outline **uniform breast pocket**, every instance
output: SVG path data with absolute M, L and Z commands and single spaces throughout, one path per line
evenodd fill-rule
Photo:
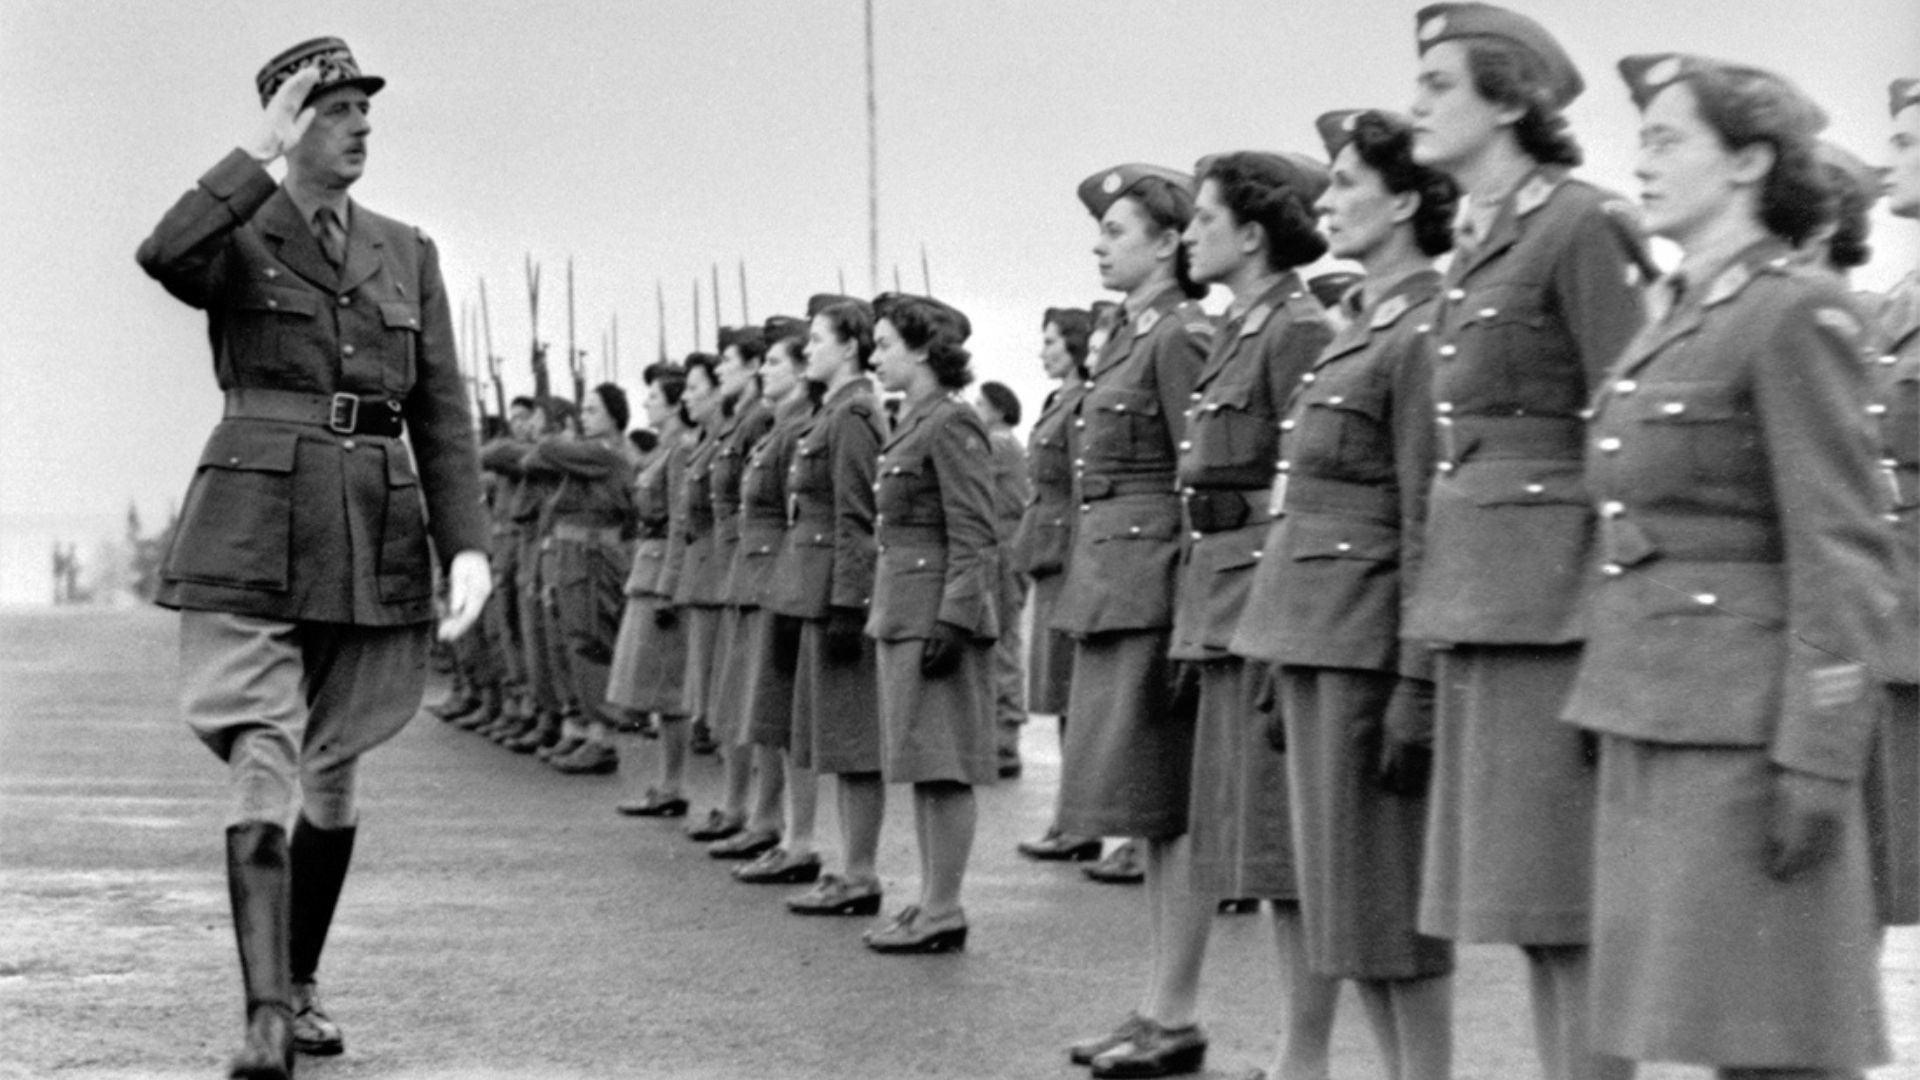
M 1526 283 L 1499 283 L 1480 287 L 1455 304 L 1454 322 L 1459 328 L 1460 349 L 1472 348 L 1475 357 L 1505 357 L 1522 366 L 1512 373 L 1516 380 L 1525 381 L 1525 365 L 1538 362 L 1541 356 L 1558 357 L 1570 348 L 1556 322 L 1547 312 L 1547 289 L 1542 285 Z M 1442 361 L 1451 358 L 1443 352 Z
M 897 524 L 926 524 L 937 520 L 940 507 L 937 488 L 930 474 L 930 466 L 925 460 L 893 461 L 883 459 L 877 470 L 876 512 Z
M 289 587 L 293 481 L 299 439 L 298 432 L 246 423 L 226 423 L 217 428 L 208 442 L 186 500 L 164 570 L 165 578 L 249 589 L 284 591 Z
M 1651 467 L 1663 461 L 1686 472 L 1694 484 L 1744 486 L 1765 481 L 1765 456 L 1750 404 L 1737 387 L 1717 382 L 1642 382 L 1630 399 L 1638 437 L 1645 441 L 1636 455 Z
M 1255 397 L 1252 385 L 1241 383 L 1212 387 L 1191 417 L 1187 435 L 1191 458 L 1204 465 L 1229 466 L 1273 461 L 1278 454 L 1278 427 L 1272 417 L 1254 408 Z
M 412 387 L 417 377 L 416 366 L 421 325 L 420 310 L 417 304 L 397 301 L 387 301 L 379 304 L 387 344 L 393 355 L 402 361 L 398 366 L 389 366 L 383 377 L 388 391 L 397 396 L 403 394 Z
M 239 297 L 225 332 L 229 355 L 248 365 L 267 365 L 276 370 L 287 370 L 297 366 L 300 358 L 298 344 L 316 334 L 316 317 L 320 309 L 319 294 L 293 287 L 260 283 L 250 287 Z
M 1364 381 L 1353 385 L 1321 385 L 1300 400 L 1294 433 L 1298 448 L 1287 455 L 1297 466 L 1339 464 L 1338 474 L 1357 479 L 1374 479 L 1378 476 L 1353 474 L 1355 466 L 1386 465 L 1377 472 L 1389 473 L 1394 450 L 1388 424 L 1389 398 L 1385 385 Z
M 424 508 L 417 474 L 404 444 L 392 443 L 386 447 L 387 488 L 378 560 L 378 588 L 381 601 L 391 603 L 430 597 L 432 587 Z
M 1090 392 L 1083 406 L 1083 416 L 1087 418 L 1085 451 L 1087 456 L 1116 461 L 1159 458 L 1163 453 L 1167 437 L 1165 422 L 1157 396 L 1147 389 L 1103 388 Z

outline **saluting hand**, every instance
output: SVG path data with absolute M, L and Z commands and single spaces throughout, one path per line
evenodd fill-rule
M 1777 880 L 1788 881 L 1818 867 L 1837 853 L 1850 804 L 1859 797 L 1853 784 L 1783 767 L 1776 772 L 1767 842 L 1768 873 Z
M 492 574 L 487 554 L 477 550 L 464 550 L 455 555 L 448 572 L 446 608 L 438 628 L 438 636 L 443 641 L 453 641 L 466 632 L 479 617 L 492 590 Z
M 267 164 L 283 155 L 300 140 L 315 115 L 313 108 L 303 106 L 308 94 L 320 79 L 318 66 L 310 66 L 297 72 L 282 83 L 266 106 L 260 128 L 251 141 L 243 145 L 243 150 L 260 163 Z

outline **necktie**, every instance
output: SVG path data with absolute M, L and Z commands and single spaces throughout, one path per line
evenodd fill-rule
M 340 269 L 344 262 L 346 247 L 346 233 L 337 215 L 329 208 L 323 207 L 315 213 L 316 236 L 326 257 L 336 270 Z

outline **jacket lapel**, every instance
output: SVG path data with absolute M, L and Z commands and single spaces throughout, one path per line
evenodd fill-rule
M 384 238 L 365 212 L 355 208 L 349 217 L 355 219 L 348 236 L 348 246 L 343 270 L 339 277 L 339 288 L 342 293 L 350 291 L 373 276 L 380 267 Z
M 274 255 L 288 268 L 315 285 L 330 292 L 338 290 L 339 274 L 326 259 L 310 229 L 283 188 L 270 197 L 254 220 L 261 233 L 271 241 Z

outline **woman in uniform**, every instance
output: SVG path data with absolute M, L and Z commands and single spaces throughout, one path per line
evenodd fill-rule
M 1326 1072 L 1337 984 L 1314 976 L 1300 955 L 1297 898 L 1287 806 L 1286 761 L 1270 748 L 1256 702 L 1266 670 L 1227 651 L 1266 543 L 1269 494 L 1277 470 L 1279 417 L 1310 365 L 1333 336 L 1327 321 L 1296 270 L 1325 254 L 1326 241 L 1315 231 L 1313 201 L 1325 187 L 1325 169 L 1303 156 L 1236 151 L 1199 162 L 1194 215 L 1182 238 L 1193 279 L 1227 287 L 1233 296 L 1185 410 L 1186 436 L 1178 445 L 1178 472 L 1187 541 L 1181 559 L 1170 652 L 1181 697 L 1193 696 L 1196 719 L 1188 834 L 1168 844 L 1161 856 L 1172 873 L 1187 878 L 1186 895 L 1169 903 L 1156 958 L 1158 1011 L 1152 1029 L 1093 1060 L 1096 1076 L 1162 1075 L 1197 1069 L 1207 1043 L 1196 1022 L 1201 971 L 1213 914 L 1220 899 L 1270 900 L 1281 964 L 1284 1044 L 1277 1076 L 1316 1076 Z
M 1140 1002 L 1114 1031 L 1071 1046 L 1071 1059 L 1086 1065 L 1104 1053 L 1166 1044 L 1159 1034 L 1170 1029 L 1192 1033 L 1191 1003 L 1163 999 L 1159 964 L 1172 946 L 1168 936 L 1193 924 L 1187 907 L 1199 903 L 1175 846 L 1187 830 L 1193 742 L 1192 702 L 1176 701 L 1168 652 L 1174 618 L 1174 590 L 1181 545 L 1180 501 L 1175 476 L 1178 443 L 1185 437 L 1185 412 L 1212 339 L 1212 322 L 1194 301 L 1207 291 L 1189 276 L 1181 234 L 1193 216 L 1192 179 L 1184 173 L 1132 163 L 1101 171 L 1081 182 L 1077 194 L 1100 226 L 1095 253 L 1103 286 L 1125 295 L 1124 315 L 1093 366 L 1074 421 L 1079 443 L 1075 464 L 1082 507 L 1053 626 L 1076 637 L 1057 825 L 1065 832 L 1090 836 L 1119 835 L 1143 839 L 1153 969 Z M 1197 1069 L 1203 1047 L 1181 1049 L 1168 1065 Z
M 1823 113 L 1782 78 L 1750 67 L 1672 54 L 1626 58 L 1619 66 L 1642 113 L 1637 171 L 1648 228 L 1681 248 L 1681 265 L 1656 288 L 1656 318 L 1611 370 L 1595 397 L 1586 476 L 1600 515 L 1603 562 L 1592 596 L 1588 649 L 1566 716 L 1601 737 L 1593 955 L 1594 1049 L 1626 1058 L 1712 1065 L 1721 1077 L 1852 1077 L 1889 1059 L 1877 967 L 1876 928 L 1860 788 L 1879 706 L 1868 663 L 1890 627 L 1889 537 L 1879 516 L 1867 374 L 1860 360 L 1865 327 L 1837 278 L 1791 257 L 1827 211 L 1814 148 Z
M 686 506 L 683 514 L 685 545 L 674 602 L 687 624 L 687 661 L 685 691 L 690 722 L 712 728 L 716 691 L 716 669 L 722 613 L 721 594 L 727 567 L 719 563 L 712 491 L 714 465 L 733 420 L 727 384 L 720 379 L 720 358 L 714 357 L 705 372 L 713 379 L 710 393 L 696 395 L 690 360 L 687 400 L 698 433 L 687 458 L 680 496 Z M 686 827 L 687 838 L 706 844 L 731 837 L 742 829 L 745 815 L 715 808 Z
M 672 619 L 669 567 L 677 563 L 680 549 L 672 523 L 672 478 L 683 470 L 691 424 L 681 399 L 688 381 L 681 367 L 656 365 L 648 368 L 646 408 L 650 426 L 660 435 L 656 451 L 640 472 L 633 490 L 639 533 L 626 586 L 627 600 L 610 673 L 608 699 L 614 705 L 653 717 L 662 746 L 661 784 L 649 786 L 640 798 L 616 805 L 620 814 L 648 817 L 681 817 L 689 808 L 679 783 L 684 771 L 686 725 L 683 682 L 686 663 L 684 628 Z
M 1570 59 L 1545 29 L 1523 16 L 1488 4 L 1432 4 L 1416 17 L 1420 65 L 1413 113 L 1415 161 L 1449 175 L 1466 195 L 1455 251 L 1433 319 L 1434 403 L 1439 448 L 1421 562 L 1401 636 L 1437 646 L 1435 771 L 1422 888 L 1420 931 L 1452 940 L 1517 944 L 1527 957 L 1537 1050 L 1548 1080 L 1622 1075 L 1625 1068 L 1587 1051 L 1586 958 L 1591 890 L 1593 769 L 1586 741 L 1558 720 L 1581 655 L 1583 570 L 1590 563 L 1595 523 L 1581 481 L 1585 405 L 1590 391 L 1643 320 L 1640 285 L 1644 255 L 1631 207 L 1567 174 L 1582 158 L 1560 112 L 1584 86 Z
M 1231 648 L 1277 669 L 1276 697 L 1290 785 L 1303 953 L 1298 959 L 1322 977 L 1355 980 L 1389 1076 L 1409 1080 L 1449 1078 L 1452 946 L 1416 930 L 1430 759 L 1432 674 L 1429 651 L 1399 641 L 1401 602 L 1421 530 L 1433 459 L 1431 372 L 1423 332 L 1441 282 L 1433 259 L 1449 250 L 1458 190 L 1446 176 L 1412 162 L 1412 126 L 1403 118 L 1380 111 L 1340 111 L 1317 122 L 1331 163 L 1330 184 L 1317 202 L 1332 255 L 1359 263 L 1366 273 L 1339 302 L 1346 310 L 1341 331 L 1303 378 L 1280 427 L 1283 482 L 1275 486 L 1273 526 Z
M 836 777 L 844 862 L 842 873 L 821 875 L 812 890 L 786 899 L 788 909 L 798 915 L 874 915 L 881 909 L 881 887 L 875 864 L 885 807 L 875 653 L 863 630 L 874 584 L 874 473 L 883 437 L 881 411 L 869 371 L 873 348 L 873 312 L 865 302 L 837 296 L 818 296 L 810 304 L 807 378 L 823 386 L 822 406 L 796 444 L 787 480 L 789 533 L 775 567 L 771 608 L 797 621 L 791 754 L 800 767 Z
M 621 612 L 624 580 L 631 569 L 626 544 L 633 526 L 632 465 L 624 430 L 630 415 L 625 394 L 616 384 L 603 383 L 585 396 L 580 410 L 581 438 L 540 442 L 528 453 L 524 467 L 530 475 L 556 477 L 560 483 L 551 503 L 555 628 L 566 649 L 567 668 L 581 712 L 562 736 L 582 740 L 577 751 L 549 761 L 557 771 L 572 774 L 605 774 L 617 770 L 618 755 L 610 742 L 609 716 L 605 711 L 611 658 Z
M 1043 315 L 1041 361 L 1045 374 L 1060 385 L 1047 398 L 1030 434 L 1028 461 L 1030 497 L 1007 555 L 1013 568 L 1029 577 L 1032 597 L 1032 635 L 1027 655 L 1029 711 L 1061 717 L 1060 738 L 1064 743 L 1064 721 L 1072 668 L 1074 639 L 1052 627 L 1077 517 L 1073 496 L 1073 422 L 1084 387 L 1092 322 L 1086 310 L 1050 307 Z M 1068 835 L 1060 830 L 1056 820 L 1039 840 L 1019 842 L 1016 850 L 1030 858 L 1046 861 L 1088 861 L 1100 856 L 1100 837 Z
M 739 640 L 730 654 L 739 658 L 731 678 L 740 683 L 741 745 L 753 753 L 759 792 L 756 813 L 778 822 L 783 790 L 786 798 L 784 835 L 780 844 L 733 872 L 737 880 L 757 884 L 809 883 L 818 877 L 821 862 L 813 847 L 817 782 L 813 773 L 794 764 L 789 751 L 792 728 L 794 656 L 780 654 L 782 638 L 790 642 L 797 629 L 790 617 L 775 614 L 768 606 L 774 569 L 786 539 L 787 507 L 786 479 L 797 440 L 812 418 L 816 404 L 812 386 L 805 378 L 805 322 L 778 316 L 763 327 L 770 346 L 760 374 L 762 395 L 774 408 L 775 422 L 770 432 L 749 451 L 740 486 L 740 536 L 729 590 L 741 608 Z
M 762 392 L 761 373 L 767 348 L 758 326 L 726 331 L 717 372 L 730 417 L 719 433 L 710 471 L 709 488 L 715 525 L 713 560 L 721 606 L 712 670 L 712 701 L 707 720 L 724 763 L 723 817 L 744 823 L 738 832 L 711 845 L 707 853 L 714 858 L 750 860 L 779 844 L 780 787 L 771 788 L 771 802 L 764 798 L 749 809 L 748 801 L 753 787 L 755 755 L 744 735 L 738 650 L 743 614 L 734 579 L 740 532 L 741 481 L 750 449 L 767 435 L 774 423 L 774 407 Z M 784 776 L 775 770 L 775 785 Z
M 955 395 L 971 380 L 967 319 L 955 309 L 929 298 L 889 296 L 876 303 L 875 362 L 883 389 L 904 394 L 902 418 L 877 463 L 876 526 L 878 561 L 867 633 L 876 640 L 883 742 L 882 774 L 888 783 L 911 783 L 920 874 L 919 900 L 863 936 L 868 948 L 881 953 L 937 953 L 964 947 L 969 930 L 959 897 L 978 819 L 974 786 L 993 784 L 997 774 L 992 645 L 997 634 L 1000 563 L 988 432 L 978 415 Z

